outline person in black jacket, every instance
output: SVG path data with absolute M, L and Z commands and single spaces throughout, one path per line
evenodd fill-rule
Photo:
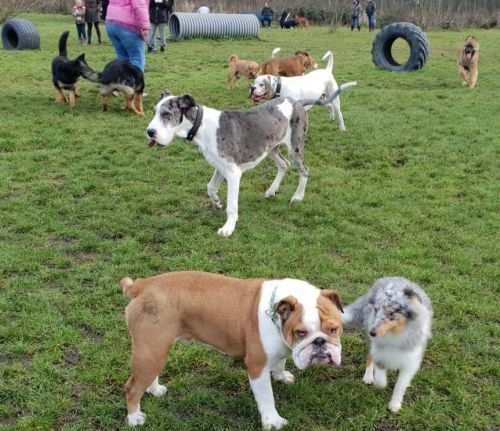
M 366 13 L 368 18 L 369 30 L 369 31 L 373 31 L 375 28 L 375 14 L 376 6 L 374 1 L 373 0 L 369 0 L 366 7 Z
M 95 28 L 99 45 L 102 41 L 101 38 L 101 34 L 99 26 L 100 20 L 100 16 L 101 4 L 100 0 L 86 0 L 85 3 L 86 8 L 85 15 L 85 21 L 87 25 L 88 44 L 91 44 L 92 29 L 93 25 Z
M 149 7 L 149 13 L 151 25 L 148 47 L 148 52 L 156 52 L 156 38 L 155 36 L 157 27 L 159 29 L 161 45 L 160 46 L 160 51 L 165 51 L 166 46 L 165 27 L 173 10 L 174 4 L 174 0 L 150 0 Z

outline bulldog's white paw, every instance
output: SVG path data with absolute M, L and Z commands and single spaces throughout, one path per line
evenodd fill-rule
M 286 384 L 290 384 L 294 383 L 294 376 L 291 372 L 287 371 L 283 371 L 282 373 L 278 374 L 273 374 L 273 376 L 276 381 L 280 381 Z
M 301 202 L 304 198 L 304 194 L 300 194 L 302 195 L 294 195 L 291 200 L 290 202 L 293 203 L 297 203 Z
M 368 385 L 372 385 L 374 382 L 373 375 L 371 374 L 365 373 L 365 374 L 363 378 L 363 382 Z
M 218 210 L 223 208 L 221 202 L 219 201 L 215 201 L 213 202 L 213 206 L 215 209 L 219 209 Z
M 288 424 L 288 421 L 277 414 L 275 415 L 269 415 L 262 418 L 262 421 L 263 429 L 267 431 L 274 429 L 278 430 L 282 428 Z
M 146 390 L 147 393 L 151 394 L 156 397 L 160 397 L 166 394 L 167 390 L 166 386 L 157 384 L 153 384 L 148 388 Z
M 395 413 L 399 411 L 400 410 L 402 405 L 401 402 L 397 401 L 391 400 L 388 406 L 388 408 L 391 412 Z
M 271 198 L 276 196 L 276 190 L 274 190 L 270 188 L 271 189 L 268 189 L 265 193 L 265 198 Z
M 231 236 L 234 231 L 235 227 L 234 225 L 227 226 L 227 224 L 218 230 L 218 235 L 225 237 L 227 237 Z
M 382 389 L 386 387 L 387 385 L 387 378 L 385 375 L 381 376 L 379 376 L 375 375 L 374 384 L 375 387 Z
M 146 415 L 140 411 L 135 412 L 135 413 L 127 415 L 128 425 L 131 426 L 143 425 L 145 423 L 146 419 Z

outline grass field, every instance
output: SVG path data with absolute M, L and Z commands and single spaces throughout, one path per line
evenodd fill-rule
M 290 423 L 287 430 L 500 430 L 498 256 L 500 89 L 500 31 L 474 30 L 481 45 L 479 82 L 475 91 L 461 87 L 456 68 L 457 49 L 468 32 L 428 32 L 432 55 L 423 70 L 402 75 L 374 68 L 370 53 L 373 34 L 318 28 L 296 31 L 262 30 L 261 40 L 194 40 L 169 43 L 167 53 L 147 56 L 145 119 L 121 111 L 122 100 L 114 99 L 110 111 L 103 114 L 97 86 L 83 80 L 76 109 L 55 103 L 49 68 L 61 33 L 71 29 L 69 56 L 85 52 L 89 64 L 98 70 L 115 55 L 110 43 L 80 47 L 70 16 L 29 15 L 41 34 L 42 50 L 16 52 L 0 50 L 0 412 L 0 429 L 32 430 L 115 430 L 127 428 L 123 385 L 128 377 L 130 344 L 122 313 L 128 301 L 117 284 L 122 276 L 143 277 L 174 270 L 203 270 L 239 277 L 302 278 L 322 288 L 336 289 L 349 304 L 382 275 L 401 275 L 417 281 L 431 296 L 435 312 L 434 332 L 421 370 L 408 390 L 401 413 L 393 416 L 387 409 L 395 377 L 384 391 L 363 385 L 365 347 L 363 336 L 355 332 L 344 333 L 342 368 L 294 369 L 296 385 L 273 384 L 277 409 Z M 212 210 L 205 187 L 213 172 L 194 146 L 180 140 L 167 150 L 147 149 L 144 133 L 159 93 L 167 87 L 176 94 L 190 92 L 199 102 L 220 109 L 243 109 L 251 106 L 244 81 L 234 91 L 226 88 L 226 64 L 230 53 L 260 62 L 278 45 L 286 55 L 303 48 L 319 59 L 328 50 L 334 51 L 337 82 L 356 80 L 360 86 L 341 95 L 347 133 L 339 132 L 337 123 L 329 123 L 326 109 L 312 110 L 305 157 L 311 171 L 305 199 L 299 206 L 288 203 L 298 181 L 297 169 L 291 168 L 276 199 L 266 200 L 263 193 L 274 178 L 275 164 L 267 161 L 243 176 L 240 197 L 240 220 L 230 240 L 215 235 L 225 220 L 225 212 Z M 169 382 L 165 398 L 144 397 L 142 407 L 149 419 L 143 430 L 259 430 L 260 419 L 241 360 L 195 345 L 175 347 L 161 378 Z

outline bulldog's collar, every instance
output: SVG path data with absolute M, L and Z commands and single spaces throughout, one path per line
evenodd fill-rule
M 201 105 L 197 105 L 198 108 L 196 118 L 194 123 L 192 127 L 189 131 L 186 138 L 187 140 L 192 141 L 199 129 L 201 125 L 201 123 L 203 119 L 203 108 Z
M 282 83 L 281 79 L 281 76 L 279 76 L 277 77 L 276 88 L 273 98 L 278 98 L 282 96 L 280 94 L 281 90 Z
M 270 318 L 275 327 L 280 335 L 283 342 L 292 352 L 293 349 L 284 337 L 281 328 L 281 319 L 275 309 L 276 307 L 276 297 L 277 285 L 273 290 L 270 300 L 269 307 L 266 311 L 266 313 Z

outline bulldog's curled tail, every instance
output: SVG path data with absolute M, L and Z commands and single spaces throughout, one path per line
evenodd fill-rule
M 300 100 L 299 102 L 304 106 L 309 105 L 317 105 L 322 106 L 326 105 L 330 103 L 337 97 L 338 97 L 341 92 L 347 89 L 357 86 L 357 82 L 353 81 L 340 85 L 337 90 L 333 93 L 327 98 L 313 99 Z
M 328 57 L 328 62 L 326 67 L 325 69 L 331 73 L 332 73 L 334 62 L 333 54 L 331 51 L 327 51 L 323 57 L 322 60 L 326 60 Z
M 125 277 L 121 279 L 120 284 L 122 288 L 123 295 L 131 299 L 136 298 L 142 289 L 142 287 L 140 284 L 136 283 L 129 277 Z

